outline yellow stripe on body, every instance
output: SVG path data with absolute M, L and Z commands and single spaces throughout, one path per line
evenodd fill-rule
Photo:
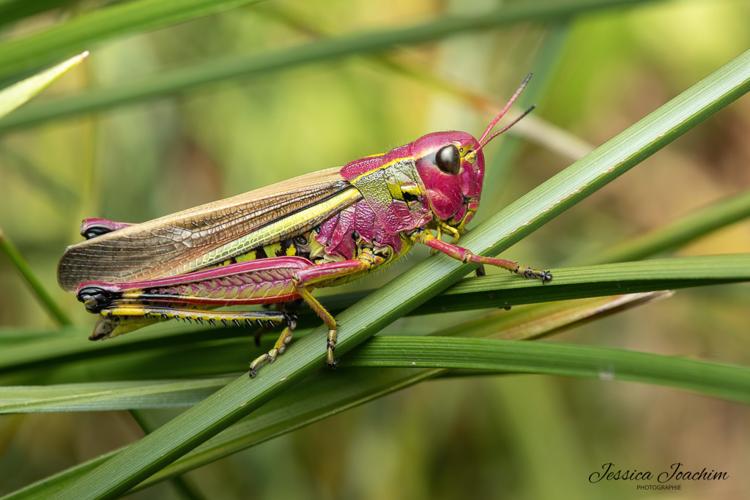
M 233 256 L 246 254 L 252 250 L 278 241 L 282 235 L 293 235 L 303 231 L 304 229 L 321 223 L 329 216 L 361 199 L 361 193 L 353 187 L 335 195 L 327 200 L 286 216 L 251 233 L 207 253 L 183 266 L 189 269 L 196 269 L 205 267 L 225 261 Z

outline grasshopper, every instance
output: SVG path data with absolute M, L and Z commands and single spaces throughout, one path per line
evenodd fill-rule
M 272 349 L 251 361 L 250 375 L 285 351 L 291 339 L 296 319 L 283 305 L 302 299 L 329 328 L 326 343 L 328 365 L 335 366 L 336 320 L 310 292 L 315 288 L 333 286 L 355 279 L 404 255 L 417 243 L 466 263 L 497 266 L 524 277 L 546 282 L 552 279 L 550 271 L 539 271 L 510 260 L 476 255 L 455 244 L 478 209 L 484 176 L 484 147 L 526 115 L 530 109 L 498 131 L 492 132 L 528 83 L 529 75 L 498 114 L 492 119 L 478 140 L 469 133 L 458 131 L 434 132 L 386 153 L 364 157 L 337 168 L 323 170 L 139 224 L 117 222 L 99 218 L 84 219 L 80 232 L 87 240 L 67 248 L 59 264 L 58 280 L 62 288 L 75 292 L 88 311 L 99 315 L 90 340 L 113 337 L 162 320 L 175 319 L 199 323 L 271 328 L 285 326 Z M 255 311 L 217 310 L 223 305 L 278 304 L 280 309 Z M 452 237 L 452 243 L 443 240 L 443 235 Z

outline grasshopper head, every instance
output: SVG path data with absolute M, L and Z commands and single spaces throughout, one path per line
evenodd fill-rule
M 411 144 L 411 153 L 416 162 L 416 168 L 426 190 L 426 198 L 439 226 L 449 226 L 457 230 L 458 234 L 462 233 L 478 208 L 482 189 L 484 173 L 484 157 L 482 149 L 492 140 L 509 129 L 533 109 L 532 107 L 498 131 L 492 131 L 498 122 L 507 112 L 529 82 L 531 75 L 529 74 L 505 105 L 490 122 L 478 140 L 469 133 L 457 131 L 438 132 L 425 135 Z
M 426 190 L 425 195 L 431 210 L 437 219 L 453 227 L 463 227 L 471 218 L 478 207 L 481 194 L 484 171 L 484 157 L 477 139 L 465 132 L 449 131 L 432 133 L 424 136 L 412 143 L 412 154 L 416 161 L 416 168 Z

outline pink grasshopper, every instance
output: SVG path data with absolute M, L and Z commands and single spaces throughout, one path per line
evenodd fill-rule
M 499 131 L 492 131 L 528 83 L 530 74 L 478 139 L 463 131 L 434 132 L 386 153 L 355 160 L 342 167 L 324 170 L 136 225 L 100 219 L 85 219 L 81 232 L 88 240 L 68 247 L 59 264 L 58 281 L 64 289 L 74 291 L 88 311 L 101 315 L 90 338 L 94 340 L 116 336 L 160 320 L 177 319 L 202 323 L 270 328 L 285 325 L 273 348 L 250 363 L 250 376 L 284 352 L 292 337 L 296 316 L 283 310 L 243 311 L 215 310 L 221 306 L 284 303 L 303 299 L 328 327 L 327 362 L 333 367 L 337 332 L 336 320 L 310 292 L 314 288 L 332 286 L 356 279 L 406 253 L 417 242 L 464 262 L 497 266 L 524 277 L 550 281 L 550 271 L 538 271 L 509 260 L 475 255 L 466 249 L 441 239 L 445 233 L 457 241 L 479 207 L 484 171 L 483 147 L 519 121 L 528 111 Z

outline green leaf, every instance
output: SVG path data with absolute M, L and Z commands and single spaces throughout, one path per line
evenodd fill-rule
M 495 255 L 640 162 L 710 115 L 747 92 L 750 87 L 750 51 L 748 51 L 597 149 L 499 212 L 466 238 L 465 245 L 478 253 Z M 125 492 L 146 478 L 259 407 L 280 392 L 320 367 L 326 355 L 319 340 L 327 331 L 319 327 L 309 336 L 294 344 L 285 356 L 265 369 L 253 380 L 242 376 L 89 472 L 65 490 L 59 498 L 79 498 L 83 496 L 114 496 Z M 381 328 L 441 291 L 472 268 L 440 256 L 434 256 L 421 263 L 339 315 L 339 352 L 346 353 Z
M 56 79 L 87 57 L 88 52 L 84 52 L 66 60 L 59 64 L 37 74 L 12 85 L 0 91 L 0 117 L 4 117 L 20 106 L 24 104 L 37 94 L 43 90 Z
M 56 58 L 63 57 L 80 50 L 91 47 L 96 43 L 106 39 L 127 34 L 156 29 L 242 5 L 259 1 L 257 0 L 137 0 L 128 2 L 123 2 L 73 18 L 61 24 L 49 28 L 44 31 L 2 43 L 0 51 L 0 78 L 6 78 L 16 73 L 37 68 Z
M 458 16 L 445 16 L 433 21 L 406 27 L 344 35 L 282 50 L 238 56 L 228 56 L 182 69 L 161 71 L 158 75 L 118 87 L 88 90 L 84 93 L 48 101 L 25 111 L 22 115 L 0 120 L 0 132 L 33 125 L 47 120 L 68 117 L 183 92 L 199 86 L 234 78 L 256 76 L 293 67 L 351 56 L 369 54 L 387 50 L 401 45 L 423 43 L 454 35 L 528 21 L 546 22 L 616 7 L 634 6 L 650 0 L 570 0 L 565 2 L 521 3 L 506 6 L 491 12 Z M 3 60 L 10 58 L 0 50 L 0 75 L 3 75 Z M 179 1 L 167 4 L 182 5 Z

